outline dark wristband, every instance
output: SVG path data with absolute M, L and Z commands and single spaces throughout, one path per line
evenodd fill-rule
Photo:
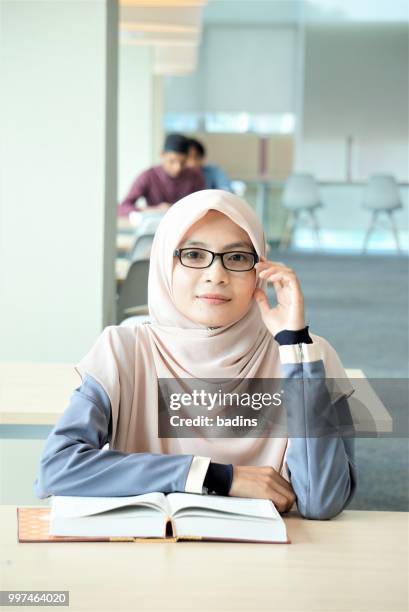
M 275 340 L 281 345 L 285 345 L 298 344 L 302 343 L 309 344 L 313 343 L 308 331 L 309 326 L 307 326 L 300 330 L 283 330 L 278 333 L 274 336 Z
M 233 464 L 223 464 L 210 462 L 203 485 L 207 488 L 209 493 L 215 493 L 219 495 L 227 496 L 231 487 L 233 476 Z

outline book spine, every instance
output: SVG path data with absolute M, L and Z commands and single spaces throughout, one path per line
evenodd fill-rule
M 111 542 L 122 542 L 145 543 L 167 543 L 171 542 L 172 543 L 178 540 L 174 537 L 152 538 L 141 538 L 137 537 L 133 538 L 129 537 L 112 537 L 108 539 Z
M 132 542 L 136 539 L 132 537 L 110 537 L 109 540 L 111 542 Z

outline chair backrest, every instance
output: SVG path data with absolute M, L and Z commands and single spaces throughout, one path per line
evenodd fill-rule
M 373 210 L 387 210 L 396 208 L 401 206 L 401 203 L 398 185 L 395 179 L 392 175 L 382 175 L 379 174 L 371 176 L 368 183 L 365 188 L 363 198 L 363 207 Z
M 125 319 L 130 315 L 124 312 L 130 307 L 148 304 L 148 286 L 149 264 L 149 259 L 140 259 L 132 263 L 128 271 L 128 273 L 120 289 L 117 302 L 117 324 L 121 323 Z
M 165 213 L 160 213 L 158 212 L 152 213 L 147 212 L 143 214 L 143 218 L 138 226 L 137 231 L 138 235 L 149 234 L 154 234 L 159 224 Z
M 291 174 L 285 184 L 282 200 L 283 206 L 290 209 L 312 208 L 320 204 L 320 199 L 318 187 L 314 177 L 310 174 L 300 174 Z
M 154 233 L 149 233 L 138 236 L 135 241 L 134 245 L 129 255 L 129 258 L 132 262 L 141 259 L 149 259 L 150 253 L 151 248 L 154 237 Z
M 245 195 L 247 188 L 247 186 L 245 182 L 240 180 L 232 180 L 231 183 L 231 188 L 234 194 L 238 196 L 243 198 Z

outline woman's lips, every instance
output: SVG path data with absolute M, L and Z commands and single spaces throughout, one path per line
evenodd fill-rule
M 219 294 L 204 294 L 196 297 L 207 304 L 218 305 L 220 305 L 225 304 L 230 301 L 231 301 L 230 298 L 225 297 Z

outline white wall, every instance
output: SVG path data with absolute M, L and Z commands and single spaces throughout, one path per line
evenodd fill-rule
M 214 26 L 206 28 L 204 41 L 205 83 L 202 93 L 206 111 L 215 112 L 285 113 L 294 111 L 295 29 L 290 27 L 252 26 Z
M 408 63 L 408 33 L 406 24 L 363 24 L 356 23 L 344 25 L 327 24 L 319 26 L 307 26 L 305 34 L 305 55 L 303 137 L 297 152 L 297 169 L 313 171 L 321 180 L 345 179 L 346 138 L 351 135 L 354 140 L 352 151 L 352 179 L 364 180 L 373 172 L 391 172 L 403 181 L 408 181 L 408 106 L 409 102 Z
M 118 200 L 123 200 L 132 182 L 141 171 L 152 165 L 153 157 L 153 140 L 152 135 L 154 124 L 154 86 L 152 49 L 150 47 L 122 44 L 119 49 L 119 95 L 118 118 Z
M 199 53 L 198 68 L 194 74 L 183 77 L 168 77 L 165 81 L 165 111 L 170 112 L 234 112 L 271 113 L 292 112 L 295 106 L 294 95 L 295 57 L 296 31 L 294 27 L 267 25 L 250 26 L 240 25 L 217 25 L 209 24 L 204 27 L 202 43 Z
M 73 361 L 85 354 L 105 325 L 114 320 L 115 301 L 116 157 L 116 114 L 117 76 L 116 72 L 117 26 L 116 3 L 105 0 L 88 2 L 19 0 L 2 2 L 1 77 L 3 87 L 1 118 L 0 253 L 0 359 L 12 361 Z

